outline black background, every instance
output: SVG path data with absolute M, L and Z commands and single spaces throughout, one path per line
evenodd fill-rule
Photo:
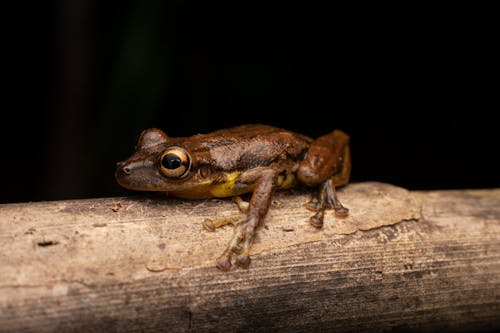
M 113 174 L 116 162 L 131 155 L 138 133 L 148 127 L 161 127 L 171 136 L 184 136 L 245 123 L 265 123 L 294 130 L 315 137 L 339 127 L 351 135 L 353 161 L 352 181 L 378 180 L 413 189 L 487 188 L 500 187 L 497 158 L 499 137 L 495 115 L 498 110 L 497 38 L 494 34 L 493 10 L 486 8 L 338 8 L 303 4 L 271 7 L 254 4 L 196 4 L 172 1 L 123 1 L 118 3 L 76 0 L 40 4 L 14 10 L 7 30 L 9 37 L 4 43 L 4 53 L 11 57 L 5 63 L 6 71 L 2 119 L 1 202 L 66 199 L 121 195 L 127 193 L 116 184 Z

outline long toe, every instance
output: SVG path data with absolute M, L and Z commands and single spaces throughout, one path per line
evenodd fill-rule
M 231 263 L 230 256 L 226 255 L 228 254 L 224 254 L 216 260 L 216 267 L 221 270 L 224 271 L 229 271 L 232 265 Z
M 243 268 L 248 268 L 248 267 L 250 263 L 250 258 L 248 254 L 239 254 L 235 256 L 235 263 L 239 266 Z

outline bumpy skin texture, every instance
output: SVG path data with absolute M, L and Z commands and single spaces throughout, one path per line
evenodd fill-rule
M 185 138 L 171 138 L 158 129 L 150 129 L 143 132 L 136 147 L 136 152 L 128 159 L 117 164 L 116 178 L 119 183 L 126 188 L 134 190 L 157 191 L 167 191 L 170 195 L 193 198 L 204 198 L 218 196 L 224 197 L 236 195 L 230 191 L 223 194 L 215 195 L 209 191 L 211 185 L 221 184 L 227 181 L 227 175 L 235 172 L 239 173 L 261 166 L 273 167 L 278 173 L 294 173 L 293 166 L 303 158 L 312 140 L 306 136 L 288 131 L 264 125 L 244 125 L 234 128 L 221 130 L 206 134 L 200 134 Z M 184 179 L 170 179 L 163 176 L 160 172 L 158 161 L 161 153 L 166 149 L 174 146 L 181 147 L 188 151 L 192 159 L 190 173 Z M 251 187 L 247 191 L 235 189 L 240 194 L 251 191 Z
M 202 198 L 235 196 L 246 193 L 253 193 L 244 219 L 233 223 L 235 227 L 235 233 L 227 248 L 217 262 L 217 267 L 223 270 L 229 270 L 233 261 L 245 268 L 249 263 L 249 250 L 258 227 L 264 219 L 268 211 L 274 190 L 293 187 L 297 182 L 318 189 L 316 197 L 306 206 L 317 213 L 309 220 L 314 227 L 322 227 L 325 208 L 333 208 L 339 217 L 346 216 L 348 210 L 341 205 L 336 196 L 335 187 L 347 184 L 350 173 L 349 137 L 342 131 L 336 130 L 315 140 L 300 134 L 265 125 L 243 125 L 206 134 L 200 134 L 185 138 L 170 138 L 160 129 L 150 129 L 142 132 L 136 147 L 136 151 L 129 159 L 118 163 L 115 175 L 120 185 L 132 190 L 155 191 L 162 191 L 174 196 L 186 198 Z M 215 222 L 208 229 L 226 224 Z M 170 160 L 165 163 L 164 156 L 169 155 Z
M 325 182 L 328 178 L 339 175 L 339 171 L 346 173 L 338 180 L 347 183 L 350 171 L 350 167 L 345 167 L 344 163 L 350 163 L 350 159 L 348 149 L 349 138 L 345 133 L 339 130 L 336 130 L 332 132 L 316 139 L 313 144 L 308 148 L 307 159 L 301 161 L 297 174 L 299 181 L 309 186 L 313 186 Z M 335 185 L 343 185 L 340 182 Z

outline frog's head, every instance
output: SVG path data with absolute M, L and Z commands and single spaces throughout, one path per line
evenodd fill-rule
M 168 137 L 162 130 L 152 128 L 142 132 L 137 143 L 135 153 L 125 161 L 118 162 L 115 174 L 116 179 L 120 185 L 128 189 L 146 191 L 183 191 L 203 185 L 209 180 L 205 179 L 200 179 L 199 174 L 193 171 L 196 162 L 188 151 L 176 140 Z

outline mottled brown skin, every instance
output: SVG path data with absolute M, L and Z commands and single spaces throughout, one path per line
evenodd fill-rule
M 233 259 L 239 266 L 247 267 L 249 263 L 249 250 L 258 227 L 266 216 L 274 190 L 290 188 L 298 183 L 317 188 L 317 194 L 306 207 L 316 212 L 309 222 L 316 227 L 322 227 L 325 208 L 333 208 L 339 217 L 345 217 L 349 211 L 337 200 L 335 188 L 348 183 L 351 168 L 348 136 L 338 129 L 314 140 L 304 135 L 265 125 L 243 125 L 206 134 L 199 134 L 184 138 L 171 138 L 159 129 L 150 129 L 143 131 L 138 141 L 135 153 L 127 160 L 117 163 L 116 178 L 119 184 L 128 189 L 148 191 L 160 191 L 182 198 L 203 198 L 236 196 L 246 193 L 252 194 L 245 218 L 234 223 L 229 221 L 206 224 L 207 230 L 229 223 L 235 224 L 235 233 L 227 248 L 217 262 L 217 267 L 223 270 L 230 269 Z

